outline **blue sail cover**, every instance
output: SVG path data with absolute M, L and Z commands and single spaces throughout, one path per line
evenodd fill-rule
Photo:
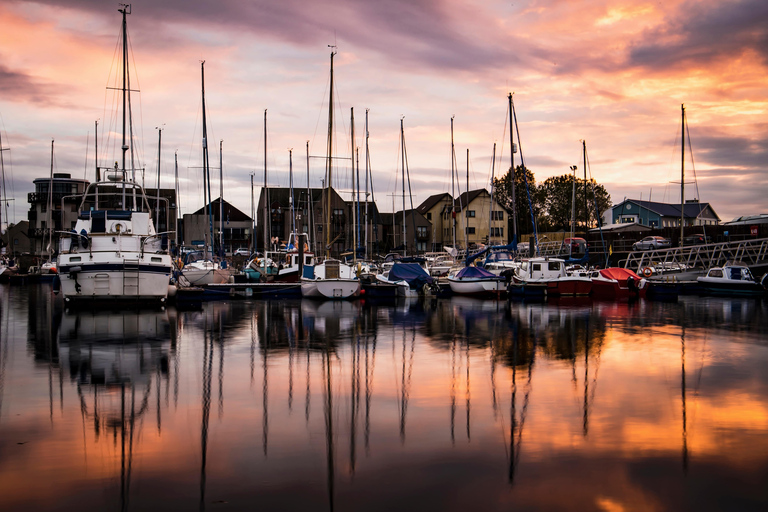
M 389 272 L 388 280 L 392 282 L 403 280 L 409 283 L 410 288 L 418 288 L 427 283 L 431 284 L 433 280 L 419 264 L 415 263 L 403 263 L 395 262 Z
M 462 268 L 455 276 L 460 279 L 464 278 L 479 279 L 498 279 L 498 276 L 480 267 L 474 267 L 471 266 Z

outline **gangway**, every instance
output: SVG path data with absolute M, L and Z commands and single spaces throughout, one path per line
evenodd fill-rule
M 768 238 L 706 244 L 664 249 L 656 249 L 631 252 L 625 261 L 623 267 L 639 272 L 648 267 L 656 273 L 679 271 L 706 270 L 712 267 L 721 266 L 730 261 L 740 261 L 750 267 L 768 265 Z

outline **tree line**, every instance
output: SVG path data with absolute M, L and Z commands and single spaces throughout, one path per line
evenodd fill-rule
M 537 231 L 546 232 L 564 230 L 569 232 L 570 228 L 573 200 L 573 187 L 575 179 L 576 189 L 575 211 L 576 231 L 584 231 L 597 226 L 604 212 L 612 206 L 611 198 L 605 188 L 592 179 L 586 181 L 571 174 L 566 174 L 549 178 L 537 185 L 533 171 L 516 165 L 513 177 L 512 168 L 503 176 L 494 180 L 495 197 L 500 204 L 508 209 L 517 211 L 519 234 L 533 233 L 533 222 L 536 222 Z M 515 201 L 511 200 L 513 179 L 515 186 Z

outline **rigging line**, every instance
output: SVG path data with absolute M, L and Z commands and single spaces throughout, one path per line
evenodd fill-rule
M 512 111 L 515 127 L 517 134 L 521 165 L 523 173 L 529 204 L 535 246 L 536 250 L 536 254 L 539 254 L 537 229 L 530 189 L 527 176 L 527 170 L 524 161 L 522 146 L 517 122 L 516 113 L 514 108 L 514 104 L 512 101 Z
M 126 37 L 128 37 L 129 53 L 130 56 L 133 61 L 135 79 L 137 88 L 135 92 L 137 92 L 139 101 L 138 102 L 140 129 L 140 138 L 133 142 L 132 145 L 138 146 L 138 152 L 142 155 L 138 158 L 140 166 L 144 167 L 141 163 L 144 158 L 144 147 L 143 143 L 144 139 L 143 125 L 143 111 L 140 93 L 141 88 L 138 76 L 138 68 L 135 61 L 135 55 L 132 48 L 132 43 L 130 38 L 127 33 L 127 25 L 126 27 Z
M 416 254 L 417 248 L 417 239 L 415 218 L 412 193 L 411 184 L 407 154 L 407 150 L 404 137 L 403 138 L 403 154 L 405 161 L 405 168 L 406 174 L 408 181 L 408 187 L 411 212 L 412 223 L 414 243 L 414 254 Z M 402 215 L 405 216 L 405 210 Z
M 691 166 L 693 172 L 694 178 L 694 184 L 696 191 L 696 197 L 700 202 L 701 198 L 698 186 L 698 182 L 695 168 L 695 164 L 693 154 L 691 140 L 689 125 L 687 121 L 687 113 L 683 110 L 685 128 L 688 136 L 689 156 L 690 156 Z M 702 224 L 702 229 L 705 236 L 705 242 L 706 240 L 706 224 L 704 221 Z M 701 208 L 699 205 L 699 214 L 701 214 Z
M 591 174 L 591 164 L 588 153 L 586 150 L 586 144 L 584 150 L 586 160 L 586 164 L 589 176 L 590 184 L 592 189 L 593 195 L 593 202 L 595 210 L 597 226 L 599 227 L 601 226 L 601 219 L 600 213 L 597 202 L 595 182 Z M 605 243 L 603 236 L 603 231 L 604 230 L 600 229 L 601 240 L 601 244 L 604 249 Z M 609 256 L 606 251 L 606 268 L 609 263 Z M 585 226 L 585 233 L 587 230 L 589 226 Z

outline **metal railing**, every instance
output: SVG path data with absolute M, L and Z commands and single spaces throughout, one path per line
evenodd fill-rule
M 646 267 L 657 267 L 673 269 L 706 269 L 716 266 L 721 266 L 730 261 L 740 261 L 749 266 L 767 263 L 768 259 L 768 238 L 764 238 L 681 247 L 666 249 L 659 249 L 631 252 L 622 266 L 637 271 Z

